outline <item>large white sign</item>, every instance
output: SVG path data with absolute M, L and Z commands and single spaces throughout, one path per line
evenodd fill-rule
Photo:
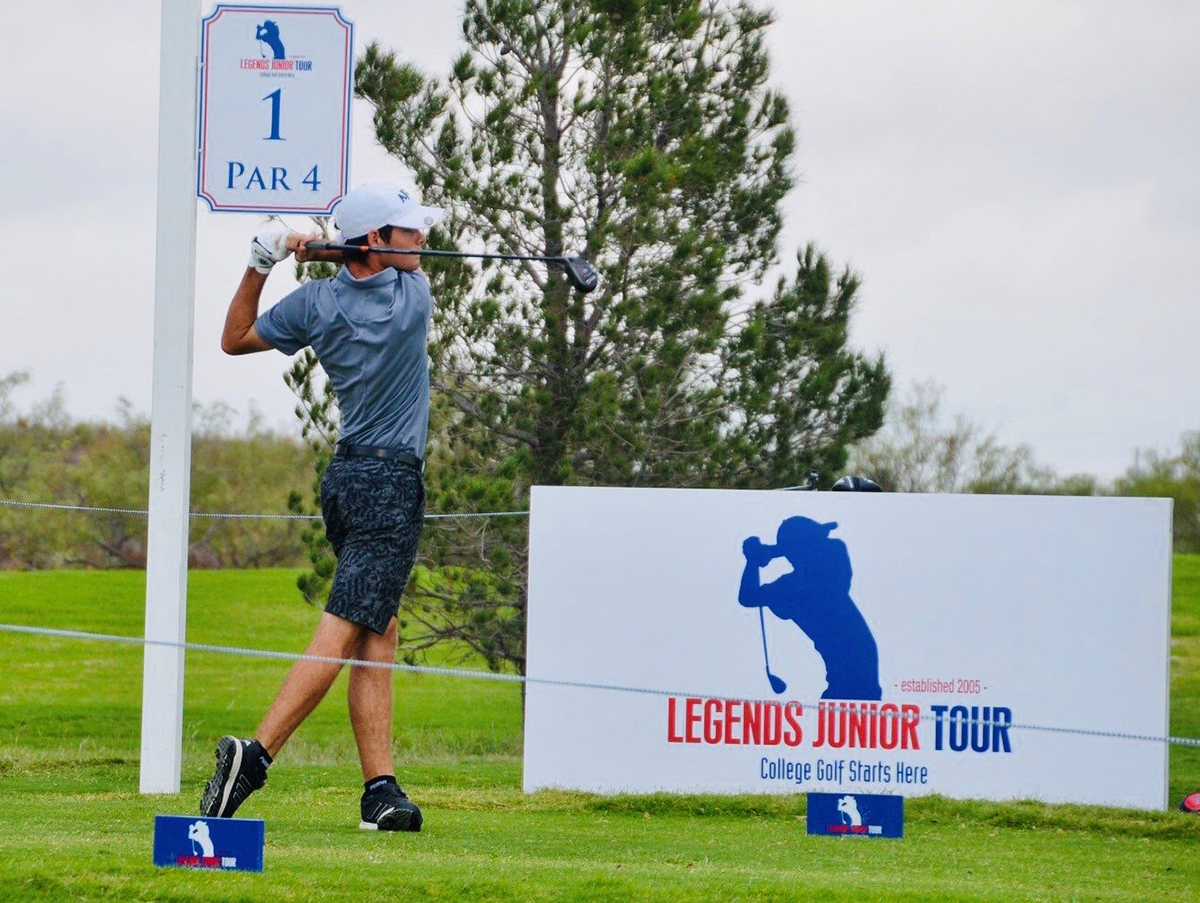
M 198 193 L 214 211 L 327 214 L 347 190 L 348 176 L 353 28 L 337 8 L 217 5 L 211 15 L 203 20 L 200 79 Z
M 1168 500 L 569 488 L 536 487 L 532 492 L 524 788 L 558 787 L 607 792 L 853 792 L 1081 802 L 1164 809 L 1166 803 L 1167 744 L 1156 740 L 1107 737 L 1096 732 L 1167 736 L 1171 509 Z

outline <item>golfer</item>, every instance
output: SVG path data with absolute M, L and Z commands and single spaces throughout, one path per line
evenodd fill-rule
M 878 677 L 878 648 L 870 628 L 851 597 L 852 567 L 846 543 L 829 535 L 837 526 L 837 522 L 823 523 L 801 516 L 786 518 L 778 527 L 776 546 L 767 546 L 757 537 L 748 537 L 742 545 L 746 562 L 739 591 L 739 603 L 745 607 L 767 607 L 780 619 L 793 621 L 810 640 L 825 664 L 827 685 L 821 699 L 880 700 L 882 695 Z M 793 569 L 770 583 L 762 584 L 760 569 L 782 556 Z
M 397 615 L 400 597 L 414 562 L 424 518 L 425 497 L 422 473 L 429 409 L 429 380 L 426 343 L 432 308 L 430 289 L 417 256 L 359 252 L 305 252 L 305 242 L 315 237 L 280 231 L 254 237 L 250 262 L 231 303 L 222 336 L 222 349 L 232 356 L 275 349 L 289 355 L 311 345 L 337 394 L 341 411 L 341 440 L 321 483 L 321 509 L 337 563 L 330 597 L 307 651 L 310 655 L 394 664 L 397 645 Z M 270 764 L 295 730 L 322 700 L 342 666 L 303 660 L 294 665 L 252 739 L 225 736 L 218 742 L 216 771 L 202 794 L 201 815 L 231 817 L 252 792 L 264 785 Z M 420 831 L 423 815 L 397 783 L 391 750 L 393 672 L 387 668 L 351 667 L 348 696 L 350 718 L 365 780 L 360 829 Z M 444 211 L 423 205 L 397 185 L 372 182 L 350 191 L 335 210 L 335 222 L 348 245 L 418 251 Z M 295 252 L 300 261 L 317 258 L 345 263 L 335 276 L 303 285 L 259 317 L 260 294 L 272 267 Z

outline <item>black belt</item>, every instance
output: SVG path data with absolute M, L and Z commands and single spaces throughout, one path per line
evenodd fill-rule
M 340 457 L 361 457 L 396 460 L 419 470 L 422 468 L 422 460 L 408 449 L 379 447 L 346 443 L 339 443 L 336 448 L 336 455 Z

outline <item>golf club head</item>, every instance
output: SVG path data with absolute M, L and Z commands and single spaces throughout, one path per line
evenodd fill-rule
M 589 261 L 582 257 L 571 257 L 562 259 L 563 265 L 566 276 L 571 285 L 581 293 L 590 293 L 598 286 L 598 276 L 594 268 Z
M 843 476 L 834 483 L 832 491 L 880 492 L 882 491 L 881 487 L 874 481 L 864 477 L 856 476 Z
M 781 694 L 785 692 L 787 688 L 787 683 L 777 676 L 768 672 L 768 678 L 773 691 L 777 694 Z

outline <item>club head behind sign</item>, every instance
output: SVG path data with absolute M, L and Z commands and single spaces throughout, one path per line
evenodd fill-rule
M 589 261 L 582 257 L 563 258 L 564 269 L 568 280 L 575 289 L 582 293 L 590 293 L 598 286 L 598 276 L 596 270 Z
M 903 834 L 903 797 L 891 795 L 824 793 L 807 793 L 807 834 L 812 835 L 864 837 L 873 838 L 901 838 Z
M 262 872 L 265 836 L 265 824 L 262 820 L 158 815 L 155 819 L 153 862 L 155 866 Z

